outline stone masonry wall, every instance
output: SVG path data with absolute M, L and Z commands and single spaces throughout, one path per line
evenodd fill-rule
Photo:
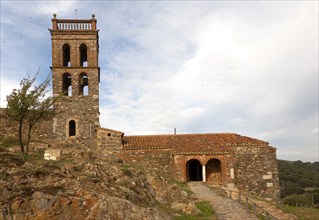
M 99 126 L 98 122 L 99 118 L 98 105 L 98 99 L 94 99 L 90 97 L 85 96 L 81 97 L 67 97 L 61 97 L 61 100 L 54 105 L 57 115 L 53 120 L 53 132 L 59 141 L 68 141 L 69 137 L 69 121 L 74 120 L 76 124 L 76 136 L 75 138 L 82 141 L 90 147 L 91 144 L 90 139 L 91 141 L 95 140 L 96 134 L 96 130 Z
M 278 172 L 277 162 L 276 157 L 276 149 L 272 147 L 266 146 L 240 146 L 238 147 L 234 147 L 233 163 L 235 174 L 235 181 L 236 187 L 244 191 L 254 195 L 258 195 L 264 198 L 273 199 L 280 199 L 280 190 Z
M 9 119 L 5 114 L 5 109 L 0 108 L 0 134 L 1 136 L 10 137 L 17 137 L 18 131 L 18 123 L 15 121 Z
M 96 143 L 96 148 L 100 155 L 98 156 L 105 158 L 109 160 L 119 159 L 122 147 L 122 140 L 124 133 L 117 131 L 109 129 L 103 128 L 98 128 L 97 130 Z
M 142 149 L 126 150 L 124 149 L 121 154 L 121 157 L 125 163 L 136 164 L 143 165 L 143 166 L 151 168 L 155 170 L 161 170 L 167 176 L 172 176 L 172 164 L 173 162 L 171 149 Z
M 35 125 L 31 131 L 31 142 L 47 142 L 53 138 L 52 133 L 52 120 L 47 120 L 49 121 L 41 121 L 37 124 Z M 11 119 L 7 117 L 4 112 L 6 110 L 2 108 L 0 110 L 0 135 L 4 137 L 12 137 L 18 139 L 18 122 Z M 23 136 L 26 137 L 27 133 L 27 128 L 26 124 L 24 124 L 23 131 Z

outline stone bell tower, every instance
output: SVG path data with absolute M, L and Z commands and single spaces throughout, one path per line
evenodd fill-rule
M 53 96 L 58 98 L 54 106 L 57 113 L 53 121 L 53 133 L 58 141 L 77 141 L 89 147 L 93 144 L 96 134 L 96 130 L 99 126 L 99 92 L 100 70 L 98 63 L 98 53 L 99 49 L 98 36 L 98 31 L 96 25 L 97 21 L 94 14 L 91 19 L 59 19 L 54 13 L 52 21 L 52 29 L 50 29 L 52 44 L 52 64 L 51 68 L 52 72 Z

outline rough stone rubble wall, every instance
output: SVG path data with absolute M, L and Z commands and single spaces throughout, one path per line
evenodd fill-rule
M 272 147 L 266 146 L 243 146 L 239 147 L 234 147 L 234 157 L 232 161 L 235 173 L 235 181 L 236 187 L 244 191 L 254 195 L 258 195 L 264 198 L 275 199 L 280 198 L 280 190 L 278 172 L 277 162 L 276 157 L 276 149 Z
M 93 144 L 96 137 L 96 130 L 98 126 L 98 119 L 99 115 L 98 110 L 98 99 L 94 99 L 85 96 L 76 98 L 74 97 L 62 97 L 63 101 L 57 102 L 55 106 L 56 111 L 58 116 L 53 119 L 53 132 L 59 142 L 68 141 L 69 137 L 69 133 L 68 124 L 70 120 L 74 120 L 76 123 L 76 136 L 74 138 L 82 142 L 89 147 Z
M 1 136 L 10 137 L 19 137 L 17 136 L 18 132 L 18 122 L 11 120 L 5 115 L 5 109 L 0 109 L 0 134 Z
M 123 133 L 109 129 L 99 128 L 98 130 L 97 128 L 96 145 L 96 149 L 98 153 L 99 151 L 99 156 L 109 160 L 116 160 L 120 158 L 120 154 L 122 147 L 122 141 Z
M 164 172 L 164 175 L 169 176 L 173 175 L 172 174 L 172 164 L 173 162 L 171 149 L 144 149 L 126 150 L 124 149 L 121 154 L 121 156 L 124 162 L 132 164 L 144 165 L 143 166 Z
M 34 127 L 31 131 L 31 141 L 42 142 L 47 142 L 48 140 L 52 140 L 53 136 L 52 131 L 52 121 L 50 120 L 48 121 L 41 121 L 37 124 Z M 18 122 L 11 119 L 6 116 L 4 112 L 5 111 L 4 109 L 0 109 L 0 135 L 6 137 L 10 137 L 18 139 Z M 26 137 L 27 133 L 27 128 L 26 123 L 24 123 L 23 132 L 23 136 Z

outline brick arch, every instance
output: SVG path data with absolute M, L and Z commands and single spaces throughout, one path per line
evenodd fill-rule
M 187 161 L 185 165 L 186 167 L 186 181 L 201 181 L 203 180 L 202 171 L 202 165 L 200 160 L 196 158 L 192 158 L 188 160 Z
M 217 184 L 218 185 L 223 183 L 223 175 L 222 162 L 220 159 L 216 158 L 212 158 L 208 160 L 206 164 L 206 178 L 207 182 L 209 182 L 213 184 Z
M 203 158 L 202 157 L 197 155 L 194 155 L 189 158 L 187 158 L 186 163 L 189 161 L 194 159 L 199 161 L 201 165 L 205 165 L 206 164 L 208 160 L 207 161 Z

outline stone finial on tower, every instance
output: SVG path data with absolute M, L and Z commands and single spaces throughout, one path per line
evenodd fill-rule
M 57 20 L 57 16 L 54 12 L 52 22 L 52 28 L 54 29 L 58 29 Z
M 92 20 L 91 18 L 92 24 L 92 30 L 96 30 L 96 24 L 97 22 L 95 18 L 95 14 L 92 14 Z

